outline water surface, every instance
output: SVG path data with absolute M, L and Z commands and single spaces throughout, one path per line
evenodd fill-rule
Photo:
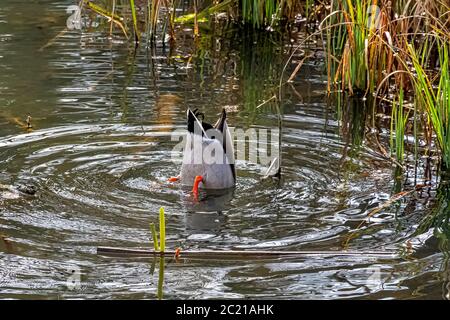
M 151 259 L 102 257 L 96 254 L 97 246 L 138 247 L 150 246 L 149 223 L 157 221 L 159 207 L 165 206 L 168 246 L 184 249 L 342 250 L 346 241 L 368 213 L 400 190 L 392 166 L 370 145 L 344 135 L 335 102 L 327 100 L 321 51 L 302 67 L 294 82 L 283 87 L 282 179 L 261 181 L 260 166 L 244 161 L 237 163 L 238 182 L 235 191 L 196 203 L 188 192 L 166 182 L 167 178 L 178 173 L 179 166 L 171 161 L 171 152 L 177 141 L 172 141 L 171 132 L 185 127 L 185 111 L 187 107 L 199 108 L 207 119 L 215 119 L 224 106 L 229 110 L 229 122 L 232 127 L 277 129 L 278 123 L 274 101 L 255 108 L 276 93 L 281 70 L 293 49 L 306 36 L 300 32 L 292 33 L 292 43 L 286 35 L 260 35 L 246 31 L 216 30 L 196 45 L 189 30 L 181 32 L 174 50 L 159 40 L 154 50 L 140 46 L 136 52 L 118 35 L 111 39 L 101 30 L 63 32 L 67 15 L 64 9 L 73 1 L 20 1 L 4 0 L 0 9 L 0 182 L 3 187 L 0 200 L 0 298 L 157 298 L 160 263 Z M 388 299 L 449 298 L 447 256 L 438 232 L 432 228 L 415 233 L 422 218 L 443 207 L 433 188 L 415 196 L 408 197 L 374 215 L 360 233 L 348 242 L 348 248 L 357 251 L 395 251 L 399 257 L 337 256 L 308 256 L 297 258 L 242 260 L 167 259 L 164 271 L 163 297 L 167 299 L 202 298 L 333 298 L 383 298 Z M 35 196 L 18 195 L 5 187 L 31 183 L 39 190 Z M 287 69 L 290 74 L 302 56 L 299 52 Z M 26 130 L 25 118 L 32 116 L 33 130 Z M 75 286 L 71 285 L 78 275 L 81 282 Z

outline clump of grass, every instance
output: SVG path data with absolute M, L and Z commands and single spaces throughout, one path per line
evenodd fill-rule
M 415 74 L 411 74 L 417 103 L 425 110 L 435 132 L 437 144 L 442 154 L 442 161 L 445 169 L 450 169 L 450 96 L 449 43 L 448 39 L 444 39 L 436 35 L 435 38 L 438 54 L 439 68 L 439 72 L 427 72 L 424 66 L 426 61 L 426 56 L 427 46 L 422 47 L 422 55 L 420 56 L 418 51 L 411 43 L 408 47 L 414 68 Z
M 393 14 L 391 6 L 386 5 L 387 1 L 367 0 L 359 0 L 353 1 L 348 0 L 344 1 L 331 1 L 331 12 L 322 23 L 326 28 L 327 71 L 329 86 L 328 90 L 331 91 L 331 85 L 349 93 L 360 92 L 371 93 L 375 91 L 383 78 L 383 74 L 391 72 L 395 68 L 393 56 L 395 52 L 390 48 L 394 46 L 392 33 L 397 25 L 390 18 Z
M 443 166 L 446 170 L 450 168 L 450 97 L 449 52 L 450 42 L 449 31 L 450 21 L 449 17 L 450 3 L 441 1 L 399 1 L 393 6 L 390 0 L 337 0 L 331 2 L 330 13 L 321 24 L 321 29 L 326 35 L 325 47 L 327 54 L 328 91 L 336 90 L 352 94 L 358 93 L 375 96 L 374 103 L 383 101 L 384 105 L 391 103 L 391 153 L 395 155 L 400 164 L 404 161 L 404 145 L 405 131 L 408 120 L 410 108 L 403 106 L 404 95 L 415 96 L 414 113 L 414 131 L 416 146 L 421 134 L 417 129 L 417 123 L 422 120 L 422 128 L 432 128 L 437 145 L 441 153 Z M 432 135 L 429 131 L 424 133 L 429 141 Z
M 401 87 L 398 100 L 395 98 L 392 107 L 391 122 L 390 141 L 391 147 L 391 151 L 394 151 L 396 158 L 399 163 L 403 163 L 404 159 L 404 146 L 405 130 L 410 110 L 408 108 L 405 113 L 404 103 L 404 95 L 403 90 Z M 395 137 L 393 136 L 395 132 Z
M 256 27 L 260 27 L 271 20 L 277 9 L 275 1 L 267 0 L 261 0 L 263 1 L 255 0 L 242 0 L 241 3 L 241 11 L 242 17 L 244 22 L 248 22 L 252 24 Z
M 388 93 L 395 89 L 403 88 L 407 90 L 412 88 L 405 73 L 409 71 L 408 65 L 403 63 L 410 60 L 408 46 L 412 40 L 416 41 L 413 45 L 419 47 L 424 34 L 432 32 L 441 33 L 441 38 L 448 37 L 448 28 L 450 21 L 448 14 L 450 8 L 449 4 L 442 1 L 399 1 L 393 6 L 391 1 L 385 0 L 337 0 L 331 2 L 330 13 L 321 24 L 326 32 L 327 70 L 330 92 L 333 85 L 335 89 L 345 90 L 351 94 L 358 92 L 374 94 L 375 92 L 382 93 Z M 436 47 L 429 47 L 425 54 L 432 61 Z M 389 81 L 384 81 L 390 73 Z

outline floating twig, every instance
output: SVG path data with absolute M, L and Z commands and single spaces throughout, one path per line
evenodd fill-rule
M 66 28 L 61 31 L 54 37 L 50 40 L 44 45 L 37 50 L 40 52 L 41 52 L 48 47 L 52 45 L 55 41 L 69 31 L 68 30 L 67 28 Z
M 255 108 L 258 109 L 264 105 L 265 104 L 271 101 L 272 100 L 277 98 L 276 95 L 273 95 L 272 97 L 264 101 Z
M 185 258 L 201 258 L 206 259 L 210 258 L 219 259 L 228 259 L 269 258 L 290 257 L 315 256 L 355 256 L 368 257 L 391 258 L 398 258 L 399 256 L 396 252 L 392 251 L 314 251 L 303 251 L 251 250 L 185 250 L 178 256 Z M 135 257 L 151 257 L 160 256 L 173 258 L 177 254 L 177 250 L 166 250 L 165 252 L 152 250 L 147 248 L 128 248 L 106 247 L 97 247 L 97 254 L 108 256 Z
M 303 58 L 298 64 L 292 73 L 287 81 L 288 83 L 293 82 L 294 79 L 296 75 L 302 66 L 304 62 L 307 58 L 309 58 L 313 56 L 313 54 L 309 54 L 304 57 Z
M 33 127 L 31 121 L 32 117 L 28 115 L 26 119 L 24 121 L 18 117 L 13 116 L 8 114 L 2 114 L 7 120 L 7 121 L 16 125 L 29 132 L 33 130 Z

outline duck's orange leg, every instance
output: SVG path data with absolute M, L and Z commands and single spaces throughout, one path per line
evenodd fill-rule
M 180 178 L 180 176 L 176 176 L 178 177 L 171 177 L 167 180 L 170 182 L 177 182 Z
M 194 183 L 192 191 L 195 196 L 198 196 L 198 187 L 200 182 L 203 182 L 203 177 L 201 176 L 196 176 L 194 180 Z

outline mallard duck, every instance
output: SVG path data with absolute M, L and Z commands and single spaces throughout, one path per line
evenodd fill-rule
M 208 123 L 203 121 L 204 115 L 197 110 L 187 109 L 187 130 L 186 143 L 183 152 L 183 161 L 179 177 L 169 179 L 169 181 L 180 181 L 183 186 L 192 186 L 192 192 L 197 196 L 199 187 L 206 189 L 225 189 L 234 187 L 236 182 L 236 176 L 234 150 L 230 132 L 226 119 L 226 111 L 223 109 L 220 117 L 214 126 Z

